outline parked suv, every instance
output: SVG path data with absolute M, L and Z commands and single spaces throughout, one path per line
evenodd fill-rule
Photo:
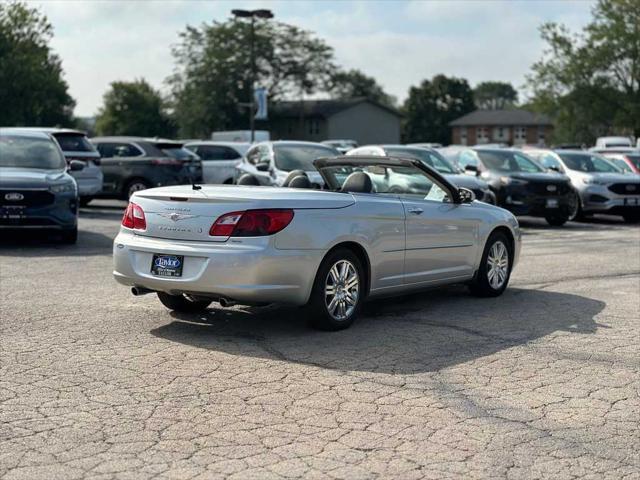
M 579 217 L 594 213 L 603 213 L 623 216 L 626 222 L 634 222 L 640 219 L 640 176 L 626 174 L 611 162 L 599 155 L 589 151 L 571 151 L 533 150 L 526 153 L 537 159 L 543 166 L 569 176 L 577 196 L 578 209 L 575 216 Z
M 61 234 L 61 238 L 64 243 L 76 243 L 77 236 L 78 189 L 75 179 L 67 171 L 79 172 L 84 168 L 84 163 L 73 159 L 68 166 L 60 148 L 51 136 L 43 132 L 13 129 L 0 129 L 0 229 L 38 229 L 55 230 Z
M 435 150 L 431 148 L 425 147 L 398 145 L 369 145 L 367 146 L 359 147 L 346 153 L 348 156 L 355 155 L 391 156 L 415 159 L 423 163 L 439 172 L 453 184 L 458 187 L 462 187 L 473 191 L 477 200 L 492 204 L 496 204 L 496 198 L 486 182 L 478 178 L 463 174 L 447 160 Z
M 85 132 L 78 130 L 58 128 L 38 127 L 19 128 L 18 126 L 17 130 L 22 131 L 38 131 L 51 135 L 56 141 L 60 147 L 68 164 L 73 160 L 77 160 L 84 163 L 84 169 L 69 172 L 76 179 L 80 200 L 80 204 L 84 205 L 88 203 L 94 195 L 98 194 L 102 190 L 103 182 L 103 174 L 100 168 L 100 155 L 92 144 L 87 139 Z M 3 129 L 8 132 L 13 129 Z
M 203 182 L 209 184 L 232 184 L 235 173 L 235 167 L 241 162 L 244 155 L 250 147 L 251 143 L 206 141 L 188 141 L 183 147 L 194 153 L 201 159 L 202 164 Z
M 195 154 L 184 148 L 182 143 L 163 139 L 150 139 L 138 137 L 95 137 L 90 140 L 96 147 L 102 158 L 101 165 L 104 176 L 104 186 L 100 196 L 112 198 L 128 199 L 134 192 L 152 187 L 185 184 L 202 181 L 202 168 L 200 160 Z
M 250 149 L 243 160 L 236 168 L 236 183 L 241 184 L 276 186 L 287 186 L 285 182 L 290 176 L 290 172 L 299 172 L 308 178 L 313 188 L 320 188 L 324 183 L 319 173 L 313 165 L 313 161 L 318 158 L 339 156 L 340 152 L 334 148 L 319 143 L 296 141 L 276 141 L 259 143 Z
M 443 149 L 439 151 L 451 161 L 469 174 L 478 176 L 487 182 L 497 198 L 497 204 L 517 215 L 526 215 L 544 217 L 550 225 L 559 226 L 575 215 L 576 206 L 575 193 L 567 176 L 549 172 L 536 161 L 519 150 L 513 149 L 493 149 L 476 147 L 464 149 L 457 148 L 450 151 Z

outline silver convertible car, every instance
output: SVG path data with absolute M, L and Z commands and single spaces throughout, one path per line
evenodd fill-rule
M 502 208 L 475 201 L 472 191 L 456 188 L 438 172 L 416 160 L 387 157 L 338 157 L 317 160 L 313 163 L 324 179 L 325 189 L 219 185 L 161 187 L 137 192 L 132 196 L 114 244 L 114 279 L 131 287 L 134 296 L 155 292 L 167 308 L 185 313 L 205 310 L 213 300 L 225 307 L 237 303 L 250 305 L 276 303 L 305 306 L 315 327 L 335 331 L 351 325 L 365 299 L 403 293 L 449 283 L 467 283 L 474 295 L 495 297 L 504 291 L 520 251 L 520 231 L 516 217 Z M 398 185 L 406 185 L 406 193 L 398 190 Z M 291 183 L 304 186 L 305 181 Z

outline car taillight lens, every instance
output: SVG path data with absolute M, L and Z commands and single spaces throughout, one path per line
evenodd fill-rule
M 268 209 L 263 210 L 251 210 L 240 212 L 233 212 L 220 216 L 213 224 L 209 232 L 210 236 L 216 236 L 247 237 L 271 235 L 279 232 L 289 225 L 294 216 L 294 211 L 290 209 Z
M 139 230 L 146 230 L 146 220 L 144 212 L 142 208 L 138 205 L 134 203 L 129 203 L 125 211 L 122 221 L 122 225 L 128 228 Z

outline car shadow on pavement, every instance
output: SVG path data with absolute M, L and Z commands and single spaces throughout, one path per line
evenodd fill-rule
M 502 350 L 532 343 L 543 337 L 554 334 L 576 335 L 575 343 L 580 341 L 580 335 L 593 334 L 601 325 L 596 324 L 595 317 L 605 306 L 604 302 L 577 295 L 540 290 L 510 288 L 499 298 L 481 299 L 470 296 L 464 287 L 454 286 L 398 298 L 379 300 L 368 303 L 357 322 L 350 329 L 331 333 L 314 331 L 307 327 L 303 310 L 270 307 L 238 309 L 211 308 L 204 314 L 194 315 L 171 313 L 174 321 L 151 331 L 155 336 L 195 347 L 213 350 L 233 355 L 282 360 L 337 370 L 405 374 L 434 371 L 487 356 Z
M 54 231 L 50 232 L 41 231 L 12 231 L 6 230 L 0 237 L 0 256 L 33 257 L 83 256 L 102 255 L 110 255 L 113 247 L 113 237 L 98 232 L 79 230 L 78 242 L 73 245 L 66 245 L 59 242 L 59 234 Z

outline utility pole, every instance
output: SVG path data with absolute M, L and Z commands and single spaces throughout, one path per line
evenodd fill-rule
M 251 135 L 251 143 L 255 142 L 255 90 L 256 72 L 255 49 L 255 17 L 259 18 L 268 19 L 273 18 L 273 13 L 269 10 L 264 9 L 252 10 L 245 10 L 235 9 L 231 12 L 235 18 L 251 18 L 250 29 L 250 52 L 251 74 L 249 108 L 249 119 Z

